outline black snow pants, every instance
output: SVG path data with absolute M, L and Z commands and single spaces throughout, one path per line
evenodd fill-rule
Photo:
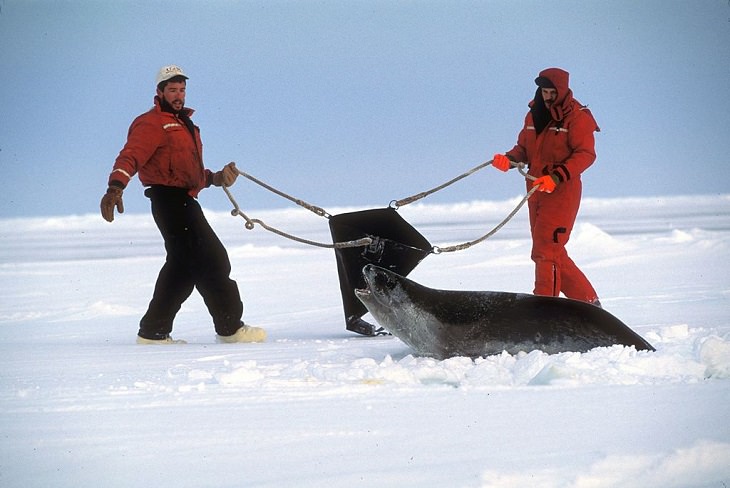
M 165 263 L 159 273 L 152 298 L 147 311 L 140 322 L 139 336 L 149 339 L 163 339 L 171 333 L 174 319 L 182 304 L 190 296 L 194 287 L 198 289 L 213 319 L 216 333 L 220 335 L 232 335 L 241 325 L 243 306 L 237 284 L 230 278 L 231 266 L 227 252 L 205 218 L 197 200 L 190 196 L 185 189 L 162 186 L 153 186 L 144 191 L 151 202 L 152 215 L 163 238 L 167 254 Z

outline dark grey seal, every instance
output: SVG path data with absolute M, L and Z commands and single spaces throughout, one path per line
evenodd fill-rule
M 638 350 L 655 350 L 649 343 L 613 315 L 598 307 L 570 299 L 504 292 L 482 291 L 456 291 L 431 289 L 385 269 L 372 265 L 362 268 L 366 288 L 356 290 L 356 294 L 379 324 L 410 347 L 416 355 L 443 359 L 456 356 L 479 357 L 507 352 L 513 354 L 522 351 L 540 350 L 550 354 L 569 351 L 585 352 L 593 348 L 617 345 L 633 346 Z

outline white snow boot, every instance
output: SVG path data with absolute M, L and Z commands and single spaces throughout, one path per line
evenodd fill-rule
M 154 344 L 166 345 L 171 344 L 185 344 L 188 343 L 184 340 L 176 340 L 169 336 L 163 339 L 156 339 L 158 340 L 144 338 L 138 335 L 136 341 L 137 344 L 141 344 L 145 345 Z
M 264 342 L 267 336 L 266 331 L 262 328 L 244 325 L 236 331 L 233 335 L 227 336 L 216 335 L 218 342 L 225 343 L 247 343 Z

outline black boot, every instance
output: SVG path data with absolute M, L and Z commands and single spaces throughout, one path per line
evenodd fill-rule
M 366 336 L 373 337 L 375 336 L 392 335 L 382 327 L 377 327 L 374 325 L 367 322 L 361 318 L 354 315 L 347 317 L 346 324 L 346 330 L 354 332 Z

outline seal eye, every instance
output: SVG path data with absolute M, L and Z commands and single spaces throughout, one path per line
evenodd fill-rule
M 396 281 L 392 277 L 388 276 L 385 272 L 381 271 L 377 271 L 373 278 L 374 283 L 378 288 L 383 289 L 391 290 L 396 286 Z
M 386 284 L 385 282 L 386 287 L 390 290 L 394 290 L 397 286 L 398 285 L 398 281 L 391 276 L 387 276 L 389 277 L 386 277 Z

